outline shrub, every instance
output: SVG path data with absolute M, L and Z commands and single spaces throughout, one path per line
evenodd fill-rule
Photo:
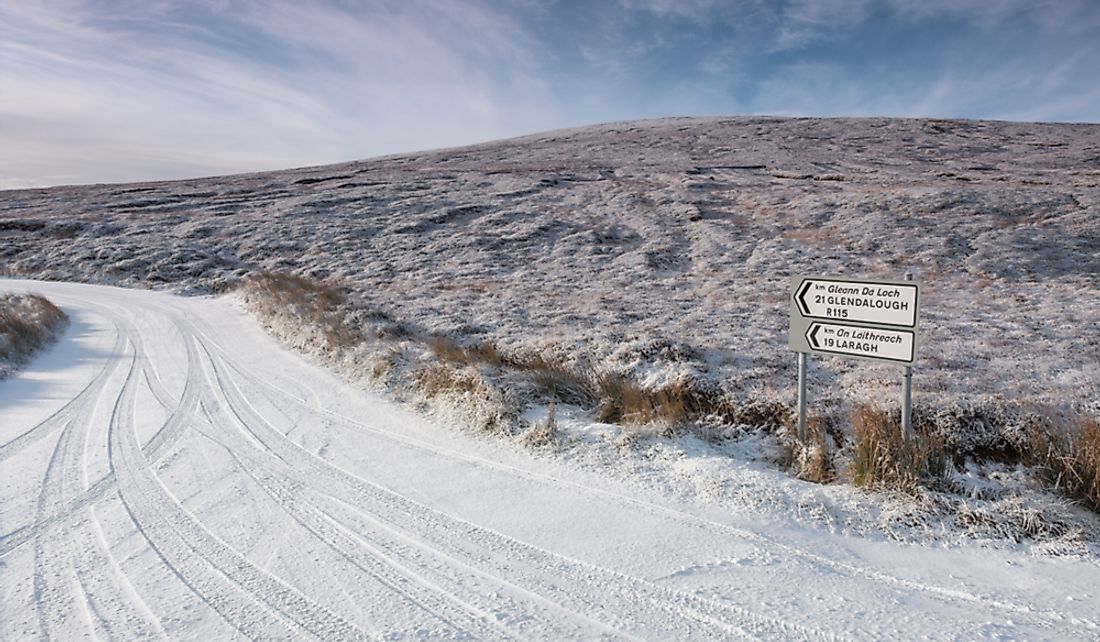
M 339 288 L 299 276 L 284 273 L 260 272 L 245 278 L 239 288 L 246 303 L 261 317 L 286 336 L 311 328 L 323 342 L 327 350 L 338 350 L 350 348 L 362 342 L 363 337 L 346 324 L 344 320 L 346 298 Z
M 68 317 L 62 310 L 41 295 L 30 294 L 28 295 L 8 295 L 0 296 L 0 379 L 8 376 L 16 369 L 24 364 L 39 350 L 55 338 L 68 322 Z
M 1035 432 L 1033 451 L 1040 474 L 1055 490 L 1092 511 L 1100 512 L 1100 423 L 1093 417 L 1078 416 L 1045 422 L 1044 430 Z
M 552 399 L 549 406 L 548 415 L 546 419 L 535 424 L 528 432 L 524 434 L 521 441 L 525 446 L 533 448 L 546 447 L 554 443 L 557 437 L 556 404 Z
M 594 380 L 599 401 L 598 420 L 604 423 L 618 423 L 641 424 L 648 423 L 655 418 L 654 401 L 640 386 L 623 375 L 612 373 L 603 373 Z
M 906 440 L 901 431 L 899 418 L 890 413 L 866 406 L 859 406 L 851 414 L 853 430 L 854 448 L 852 465 L 853 481 L 856 485 L 870 488 L 911 492 L 916 490 L 922 477 L 943 476 L 947 466 L 942 441 L 928 435 L 916 435 Z
M 797 477 L 803 480 L 823 484 L 832 481 L 835 477 L 835 463 L 826 428 L 827 422 L 824 417 L 809 417 L 807 423 L 807 437 L 805 441 L 799 438 L 796 425 L 788 425 L 787 438 L 781 441 L 783 455 L 780 464 L 794 472 Z

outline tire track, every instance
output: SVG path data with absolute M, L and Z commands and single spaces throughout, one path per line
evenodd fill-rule
M 515 640 L 505 629 L 494 624 L 492 615 L 487 611 L 477 609 L 464 599 L 457 599 L 457 595 L 440 590 L 422 576 L 370 544 L 306 500 L 306 494 L 303 483 L 269 471 L 256 455 L 241 451 L 240 443 L 234 446 L 224 436 L 203 433 L 209 440 L 221 446 L 238 465 L 268 496 L 291 519 L 314 538 L 335 552 L 349 565 L 384 589 L 385 593 L 373 599 L 393 603 L 394 612 L 408 611 L 411 606 L 430 619 L 434 631 L 448 630 L 442 637 L 487 640 Z M 386 630 L 388 635 L 397 636 L 414 633 L 391 625 Z M 417 620 L 415 627 L 420 628 L 425 624 Z
M 304 634 L 323 640 L 367 640 L 367 635 L 345 619 L 312 601 L 297 590 L 255 567 L 245 558 L 208 531 L 184 509 L 147 466 L 133 430 L 133 417 L 137 368 L 131 360 L 129 376 L 117 401 L 110 426 L 109 457 L 123 503 L 138 529 L 172 572 L 225 621 L 248 637 L 256 640 L 299 639 Z
M 624 638 L 628 636 L 593 620 L 584 628 L 564 626 L 563 619 L 576 619 L 576 615 L 547 600 L 468 567 L 457 573 L 454 568 L 424 559 L 424 552 L 385 538 L 379 529 L 351 528 L 317 504 L 332 499 L 310 491 L 305 480 L 286 463 L 271 458 L 267 450 L 257 450 L 245 440 L 234 440 L 223 431 L 216 434 L 200 430 L 208 439 L 224 448 L 245 472 L 296 522 L 358 569 L 440 622 L 454 629 L 455 636 L 486 640 L 513 639 L 532 623 L 539 623 L 540 631 L 554 630 L 549 639 L 573 639 L 592 636 L 593 631 Z M 497 623 L 499 613 L 507 613 L 510 620 L 526 625 L 513 633 Z M 224 412 L 211 414 L 211 425 L 227 425 L 213 415 L 220 414 L 233 424 L 241 420 Z M 536 603 L 534 607 L 508 594 L 524 593 L 523 598 Z M 387 629 L 392 635 L 400 632 Z
M 111 637 L 119 639 L 152 639 L 162 633 L 157 622 L 148 616 L 148 610 L 143 603 L 133 601 L 137 596 L 125 590 L 128 586 L 109 550 L 93 531 L 94 516 L 89 506 L 67 514 L 50 528 L 37 531 L 35 540 L 33 586 L 36 596 L 36 616 L 40 637 L 44 639 L 65 639 L 74 624 L 73 617 L 85 608 L 95 615 L 95 623 Z M 47 466 L 36 504 L 36 521 L 44 521 L 44 513 L 83 491 L 84 453 L 98 407 L 111 396 L 116 384 L 115 379 L 124 358 L 117 352 L 104 369 L 105 375 L 97 396 L 74 408 L 74 416 L 64 426 Z
M 195 384 L 194 372 L 197 355 L 193 350 L 188 350 L 187 377 L 182 397 L 176 402 L 163 386 L 151 386 L 152 391 L 160 404 L 170 411 L 170 415 L 149 441 L 141 449 L 143 458 L 152 463 L 159 461 L 186 432 L 188 422 L 198 410 L 201 391 Z M 44 514 L 36 516 L 33 522 L 0 536 L 0 559 L 29 541 L 41 530 L 49 527 L 69 515 L 104 498 L 117 489 L 113 475 L 106 475 L 66 502 L 48 506 Z M 144 361 L 140 367 L 144 380 L 149 381 L 151 367 Z M 117 353 L 121 352 L 126 340 L 120 337 Z
M 0 462 L 19 453 L 25 448 L 39 441 L 69 422 L 92 400 L 99 397 L 113 369 L 115 360 L 109 359 L 104 365 L 74 398 L 48 417 L 18 436 L 0 445 Z M 114 322 L 116 340 L 109 354 L 120 355 L 125 347 L 125 336 L 119 324 Z
M 935 601 L 968 610 L 978 606 L 992 614 L 1011 613 L 1016 617 L 1064 628 L 1068 626 L 1093 632 L 1100 631 L 1100 623 L 1094 620 L 1051 610 L 1040 610 L 1028 605 L 895 576 L 885 572 L 857 566 L 825 557 L 761 535 L 749 530 L 714 521 L 634 497 L 490 460 L 440 447 L 412 437 L 377 427 L 322 408 L 314 408 L 294 396 L 278 396 L 280 400 L 298 405 L 306 411 L 319 413 L 350 428 L 369 431 L 385 438 L 429 452 L 494 470 L 506 472 L 525 478 L 575 489 L 587 493 L 612 499 L 644 510 L 653 515 L 675 520 L 682 524 L 716 530 L 750 542 L 768 552 L 811 568 L 839 574 L 849 578 L 871 581 L 903 596 L 915 592 Z M 253 384 L 279 393 L 280 389 L 233 362 L 226 360 L 225 365 Z
M 248 426 L 226 398 L 222 376 L 209 350 L 202 346 L 209 369 L 203 368 L 211 394 L 211 409 L 203 404 L 210 426 L 237 426 L 238 430 L 221 430 L 216 433 L 205 433 L 207 438 L 224 448 L 246 474 L 271 497 L 281 510 L 318 540 L 340 555 L 344 560 L 393 594 L 451 631 L 454 637 L 488 640 L 509 640 L 514 638 L 506 629 L 497 624 L 489 609 L 471 604 L 466 597 L 459 599 L 466 591 L 446 591 L 392 555 L 388 555 L 348 529 L 312 504 L 303 500 L 307 482 L 290 472 L 291 464 L 282 460 L 270 459 L 271 451 L 256 439 L 256 430 Z
M 258 413 L 226 374 L 224 366 L 215 365 L 216 385 L 240 422 L 275 461 L 280 461 L 300 476 L 301 484 L 358 509 L 365 518 L 383 520 L 398 532 L 415 534 L 407 543 L 418 541 L 457 566 L 485 565 L 491 559 L 494 573 L 506 582 L 525 587 L 529 592 L 544 596 L 551 595 L 563 611 L 618 628 L 630 629 L 647 622 L 653 630 L 650 634 L 663 639 L 705 639 L 798 637 L 804 639 L 820 639 L 830 637 L 818 631 L 761 616 L 735 606 L 711 601 L 550 552 L 519 541 L 505 535 L 441 513 L 349 473 L 298 447 Z M 463 536 L 440 539 L 441 535 L 457 533 Z

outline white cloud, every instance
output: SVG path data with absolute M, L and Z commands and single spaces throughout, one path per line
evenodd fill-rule
M 1048 35 L 1066 36 L 1096 31 L 1100 26 L 1100 13 L 1094 0 L 789 0 L 780 6 L 775 42 L 776 50 L 797 49 L 817 41 L 844 37 L 876 15 L 889 16 L 900 22 L 916 24 L 934 19 L 944 20 L 986 31 L 1024 25 Z
M 801 47 L 827 35 L 836 35 L 837 32 L 853 28 L 864 22 L 870 14 L 872 0 L 794 0 L 784 5 L 780 18 L 780 25 L 776 38 L 776 49 L 780 50 Z
M 619 0 L 620 5 L 627 10 L 636 11 L 646 11 L 660 17 L 677 17 L 699 19 L 709 16 L 715 8 L 719 7 L 723 4 L 722 0 Z
M 498 13 L 443 2 L 381 3 L 355 15 L 335 4 L 225 2 L 208 4 L 160 3 L 135 12 L 117 5 L 69 2 L 0 6 L 1 35 L 0 122 L 6 140 L 0 153 L 0 174 L 6 185 L 54 182 L 57 178 L 41 178 L 41 167 L 65 167 L 66 180 L 89 181 L 132 179 L 164 178 L 185 167 L 188 174 L 249 170 L 336 161 L 398 151 L 450 145 L 527 132 L 530 122 L 556 123 L 531 60 L 523 28 Z M 43 143 L 42 131 L 55 132 L 68 143 Z M 502 95 L 527 96 L 509 104 Z M 30 117 L 38 126 L 24 127 Z
M 643 116 L 717 114 L 746 111 L 799 115 L 913 115 L 1098 120 L 1096 60 L 1100 53 L 1100 13 L 1093 0 L 795 0 L 779 4 L 761 0 L 621 0 L 617 3 L 546 4 L 532 0 L 298 0 L 48 0 L 41 2 L 0 1 L 0 186 L 165 178 L 306 165 L 466 143 L 570 125 Z M 937 26 L 952 25 L 968 36 L 940 55 L 917 60 L 887 51 L 855 51 L 864 44 L 848 39 L 882 18 L 935 40 Z M 829 47 L 814 49 L 805 45 L 828 41 Z

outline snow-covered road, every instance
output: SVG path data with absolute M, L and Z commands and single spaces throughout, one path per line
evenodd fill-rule
M 757 639 L 1095 639 L 1100 636 L 1100 569 L 1094 561 L 973 548 L 935 549 L 798 528 L 759 512 L 730 513 L 705 502 L 679 499 L 440 426 L 381 398 L 362 393 L 276 344 L 228 299 L 190 298 L 94 286 L 0 280 L 0 290 L 41 292 L 68 312 L 73 323 L 58 345 L 15 378 L 0 383 L 0 640 L 152 639 L 570 639 L 635 638 L 658 640 Z

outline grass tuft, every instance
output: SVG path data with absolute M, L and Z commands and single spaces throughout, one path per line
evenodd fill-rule
M 547 418 L 543 421 L 537 422 L 528 432 L 524 434 L 521 440 L 523 445 L 532 448 L 541 448 L 553 445 L 557 438 L 556 405 L 552 399 L 549 406 Z
M 652 418 L 653 412 L 652 401 L 639 385 L 622 375 L 614 373 L 606 373 L 598 376 L 594 382 L 598 393 L 599 404 L 597 412 L 598 420 L 603 423 L 645 424 Z
M 428 346 L 435 358 L 440 361 L 453 364 L 470 364 L 470 358 L 465 349 L 452 339 L 448 337 L 436 335 L 429 338 L 428 342 Z
M 1036 432 L 1033 442 L 1033 451 L 1040 474 L 1055 490 L 1071 500 L 1095 512 L 1100 512 L 1100 423 L 1095 418 L 1084 416 L 1074 416 L 1048 422 L 1045 430 Z
M 45 298 L 37 294 L 17 295 L 10 294 L 0 296 L 0 379 L 5 378 L 27 362 L 35 353 L 57 337 L 60 332 L 68 323 L 68 317 L 62 310 Z
M 589 378 L 586 374 L 556 359 L 546 357 L 538 352 L 516 356 L 512 356 L 502 359 L 502 367 L 524 375 L 534 384 L 536 390 L 542 395 L 554 401 L 585 407 L 594 405 L 597 399 Z
M 595 377 L 591 385 L 599 402 L 598 417 L 601 422 L 640 425 L 652 423 L 660 423 L 672 428 L 685 425 L 694 420 L 709 418 L 728 423 L 737 423 L 734 418 L 736 414 L 723 397 L 720 390 L 701 389 L 692 379 L 679 379 L 669 385 L 649 390 L 623 375 L 612 373 L 604 373 Z
M 922 478 L 943 477 L 947 464 L 943 446 L 940 440 L 927 435 L 915 435 L 907 441 L 902 434 L 899 418 L 890 413 L 867 406 L 859 406 L 850 414 L 853 427 L 854 451 L 852 464 L 853 482 L 858 486 L 883 490 L 894 490 L 911 493 L 916 491 Z
M 799 479 L 821 484 L 829 483 L 836 478 L 834 453 L 830 445 L 830 439 L 827 429 L 827 421 L 824 417 L 816 416 L 807 419 L 807 437 L 805 441 L 801 440 L 797 434 L 797 423 L 791 424 L 786 432 L 787 438 L 781 441 L 782 452 L 781 465 L 791 470 Z
M 322 342 L 327 351 L 332 352 L 352 348 L 363 341 L 363 335 L 350 328 L 344 320 L 346 297 L 339 288 L 299 276 L 285 273 L 260 272 L 245 278 L 238 289 L 247 304 L 263 318 L 276 326 L 284 326 L 284 334 L 289 335 L 307 328 Z

